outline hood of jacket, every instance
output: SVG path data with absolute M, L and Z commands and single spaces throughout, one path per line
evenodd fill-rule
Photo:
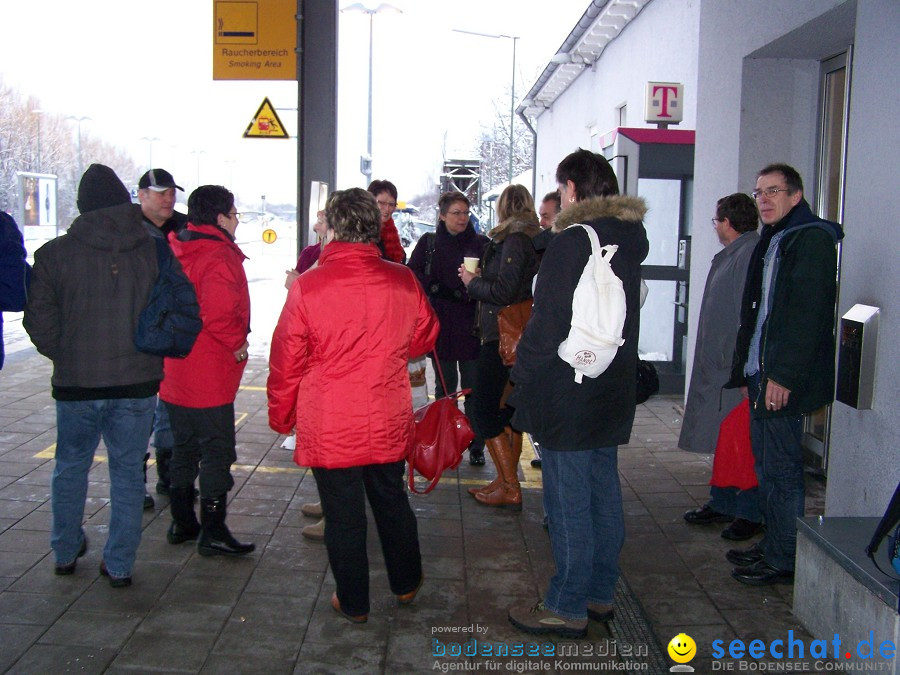
M 510 234 L 517 232 L 522 232 L 532 238 L 540 234 L 541 230 L 537 216 L 534 212 L 527 212 L 514 213 L 495 227 L 488 233 L 488 237 L 494 242 L 500 243 Z
M 215 225 L 198 225 L 188 222 L 184 228 L 168 237 L 173 251 L 178 258 L 188 260 L 195 256 L 224 245 L 233 250 L 243 261 L 247 257 L 234 241 L 228 232 Z
M 595 197 L 580 201 L 559 213 L 552 229 L 556 233 L 561 232 L 571 225 L 579 223 L 586 223 L 603 218 L 612 218 L 626 222 L 642 222 L 647 211 L 646 203 L 639 197 L 624 195 L 617 195 L 608 197 Z
M 807 201 L 803 198 L 782 220 L 770 227 L 764 226 L 762 238 L 770 240 L 771 236 L 781 231 L 787 231 L 809 225 L 813 225 L 822 229 L 829 233 L 836 243 L 845 237 L 842 228 L 838 223 L 822 219 L 813 213 Z
M 66 235 L 92 248 L 104 251 L 129 251 L 139 246 L 147 241 L 148 236 L 141 222 L 140 214 L 130 202 L 89 212 L 77 217 L 68 230 Z
M 110 167 L 97 163 L 90 165 L 83 175 L 79 183 L 77 197 L 77 207 L 81 214 L 117 205 L 131 203 L 131 196 L 128 190 Z

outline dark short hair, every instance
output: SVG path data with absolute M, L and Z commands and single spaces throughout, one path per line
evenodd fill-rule
M 471 208 L 471 203 L 467 196 L 463 193 L 458 191 L 450 191 L 441 194 L 438 205 L 441 216 L 444 216 L 448 212 L 451 205 L 458 201 L 464 202 L 467 206 L 467 208 Z
M 555 202 L 555 206 L 557 213 L 561 211 L 561 198 L 558 189 L 553 191 L 546 194 L 542 200 L 542 204 L 550 201 Z
M 374 180 L 369 185 L 367 189 L 372 195 L 376 196 L 384 192 L 388 192 L 396 202 L 398 198 L 398 192 L 396 186 L 391 182 L 387 180 Z
M 768 165 L 758 172 L 757 178 L 774 173 L 779 172 L 784 176 L 786 186 L 790 194 L 798 191 L 803 192 L 803 181 L 798 171 L 789 165 L 782 163 L 774 163 Z
M 558 184 L 565 185 L 569 179 L 573 182 L 579 201 L 593 197 L 605 197 L 619 195 L 619 189 L 617 179 L 609 163 L 603 156 L 584 149 L 579 149 L 563 159 L 557 167 L 556 180 Z
M 334 192 L 329 198 L 326 208 L 326 217 L 329 224 L 335 233 L 335 240 L 354 243 L 371 243 L 379 240 L 381 224 L 381 216 L 374 195 L 370 192 L 357 187 L 346 190 Z
M 217 216 L 221 214 L 227 216 L 234 205 L 234 194 L 224 187 L 217 185 L 204 185 L 195 189 L 188 198 L 188 221 L 194 224 L 217 225 Z
M 759 213 L 756 205 L 752 198 L 743 193 L 735 193 L 722 198 L 717 201 L 716 216 L 718 220 L 728 219 L 732 228 L 739 233 L 754 231 L 759 227 Z

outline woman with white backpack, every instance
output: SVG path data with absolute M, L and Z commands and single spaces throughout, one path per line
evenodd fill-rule
M 608 621 L 612 618 L 614 589 L 619 574 L 618 557 L 624 538 L 624 521 L 617 465 L 617 446 L 628 443 L 634 419 L 641 276 L 641 263 L 648 254 L 648 241 L 642 220 L 647 209 L 640 198 L 620 195 L 616 177 L 608 162 L 598 154 L 578 149 L 559 164 L 556 177 L 563 203 L 553 229 L 558 233 L 544 254 L 534 293 L 533 313 L 517 348 L 517 360 L 509 378 L 515 384 L 509 403 L 515 410 L 512 426 L 531 433 L 542 449 L 543 497 L 556 569 L 542 601 L 533 606 L 512 607 L 508 618 L 515 627 L 530 633 L 555 633 L 566 638 L 586 635 L 588 619 Z M 582 305 L 583 284 L 593 284 L 594 313 Z

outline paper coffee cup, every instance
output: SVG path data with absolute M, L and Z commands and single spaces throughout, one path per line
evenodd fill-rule
M 473 274 L 477 272 L 479 262 L 479 258 L 475 257 L 464 257 L 463 262 L 464 266 L 466 270 Z

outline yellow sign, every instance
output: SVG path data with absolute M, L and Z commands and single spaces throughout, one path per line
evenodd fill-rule
M 297 0 L 213 0 L 214 6 L 213 80 L 297 80 L 297 24 L 296 20 Z
M 275 110 L 268 98 L 266 97 L 259 108 L 242 136 L 245 138 L 290 138 Z
M 262 238 L 264 242 L 270 244 L 275 242 L 277 238 L 277 235 L 274 229 L 265 229 L 262 234 Z

